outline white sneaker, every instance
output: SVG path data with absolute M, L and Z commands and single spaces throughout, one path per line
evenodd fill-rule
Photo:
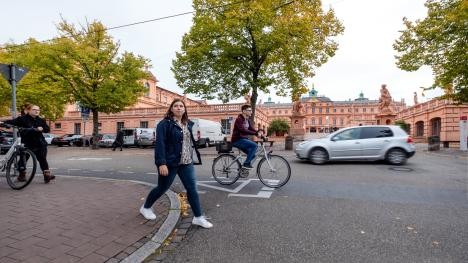
M 144 208 L 144 205 L 142 205 L 139 211 L 140 211 L 141 214 L 148 220 L 155 220 L 156 218 L 156 216 L 153 211 L 152 208 Z
M 204 215 L 199 217 L 194 217 L 191 224 L 200 226 L 204 228 L 212 228 L 213 226 L 213 224 L 207 221 Z

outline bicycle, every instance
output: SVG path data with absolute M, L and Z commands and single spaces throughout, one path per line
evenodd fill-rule
M 10 187 L 15 190 L 20 190 L 24 188 L 31 183 L 35 175 L 37 166 L 37 160 L 35 154 L 31 150 L 26 148 L 21 142 L 21 138 L 18 137 L 4 156 L 0 157 L 0 171 L 3 172 L 5 171 L 5 176 Z M 0 127 L 11 128 L 16 128 L 20 129 L 22 128 L 7 124 L 1 123 Z M 20 176 L 21 171 L 24 172 L 24 177 Z
M 284 186 L 289 181 L 291 174 L 291 170 L 290 165 L 286 159 L 281 156 L 272 154 L 271 150 L 267 152 L 265 145 L 267 141 L 266 137 L 262 137 L 262 141 L 258 142 L 261 145 L 257 149 L 254 159 L 251 161 L 254 165 L 259 158 L 260 160 L 257 165 L 256 174 L 262 183 L 266 186 L 272 188 L 278 188 Z M 236 182 L 241 177 L 247 177 L 249 174 L 249 170 L 242 168 L 242 164 L 244 159 L 245 154 L 238 148 L 239 154 L 235 156 L 231 150 L 232 149 L 227 149 L 230 153 L 222 153 L 215 158 L 212 165 L 212 175 L 217 182 L 223 185 L 230 185 Z M 270 146 L 273 144 L 270 141 Z

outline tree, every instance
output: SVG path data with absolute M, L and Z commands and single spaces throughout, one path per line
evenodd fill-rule
M 238 1 L 234 0 L 194 0 L 193 6 L 196 11 L 190 31 L 182 39 L 182 51 L 177 53 L 172 68 L 179 86 L 183 88 L 185 93 L 192 93 L 207 99 L 218 98 L 225 103 L 232 99 L 238 98 L 246 94 L 251 94 L 252 120 L 254 120 L 257 99 L 259 91 L 268 92 L 272 87 L 278 95 L 285 96 L 289 93 L 293 97 L 306 91 L 304 87 L 306 78 L 314 76 L 314 70 L 335 54 L 337 43 L 331 38 L 343 32 L 343 27 L 336 18 L 333 11 L 324 12 L 321 7 L 321 2 L 300 0 L 295 1 L 275 0 Z
M 78 30 L 75 26 L 64 20 L 58 26 L 59 36 L 40 50 L 40 56 L 36 56 L 34 65 L 37 72 L 37 80 L 44 85 L 61 86 L 68 102 L 76 102 L 82 107 L 89 108 L 93 116 L 93 141 L 97 143 L 99 112 L 108 113 L 114 113 L 122 111 L 125 107 L 135 104 L 137 100 L 147 89 L 140 80 L 149 77 L 145 69 L 148 65 L 148 60 L 140 56 L 136 56 L 131 53 L 125 52 L 119 56 L 119 43 L 115 43 L 112 37 L 108 35 L 103 24 L 97 21 L 90 23 Z M 27 45 L 31 47 L 36 45 Z
M 415 71 L 425 65 L 432 67 L 434 77 L 434 82 L 431 89 L 438 87 L 442 88 L 445 92 L 444 98 L 448 98 L 453 99 L 458 102 L 468 102 L 468 68 L 466 64 L 468 60 L 468 47 L 467 43 L 468 29 L 467 23 L 468 19 L 468 1 L 464 0 L 428 0 L 425 4 L 428 10 L 427 17 L 423 20 L 416 20 L 414 23 L 403 17 L 403 22 L 406 28 L 395 42 L 393 46 L 398 53 L 396 57 L 398 67 L 407 71 Z
M 28 73 L 25 75 L 21 81 L 17 83 L 17 111 L 19 112 L 25 103 L 32 103 L 41 107 L 41 113 L 47 120 L 55 120 L 63 116 L 64 111 L 64 107 L 70 100 L 70 96 L 59 82 L 51 82 L 43 79 L 44 71 L 47 65 L 42 64 L 44 54 L 48 53 L 51 45 L 39 42 L 33 39 L 30 39 L 21 45 L 7 44 L 4 49 L 6 52 L 0 55 L 0 60 L 7 64 L 13 63 L 29 69 Z M 11 88 L 7 82 L 6 88 L 9 92 L 5 99 L 8 104 L 11 104 Z
M 395 125 L 398 125 L 399 126 L 408 133 L 410 132 L 410 124 L 407 123 L 403 120 L 397 120 L 396 122 L 395 120 Z
M 268 128 L 268 134 L 269 136 L 274 133 L 284 133 L 288 132 L 290 127 L 288 122 L 282 119 L 275 119 L 271 121 Z

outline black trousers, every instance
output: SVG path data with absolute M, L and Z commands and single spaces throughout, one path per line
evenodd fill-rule
M 46 160 L 47 154 L 47 147 L 40 147 L 42 148 L 32 149 L 32 150 L 35 155 L 42 171 L 47 170 L 49 170 L 49 165 L 47 159 Z
M 36 148 L 30 149 L 34 154 L 35 155 L 38 162 L 42 171 L 47 170 L 49 170 L 49 166 L 46 158 L 47 156 L 47 147 L 39 147 L 41 148 Z M 26 154 L 21 156 L 18 162 L 19 167 L 18 168 L 19 171 L 23 171 L 26 170 L 25 163 L 27 163 L 28 159 L 29 159 L 29 155 Z
M 118 141 L 114 141 L 112 146 L 113 150 L 114 150 L 119 147 L 120 147 L 120 150 L 122 150 L 123 143 Z

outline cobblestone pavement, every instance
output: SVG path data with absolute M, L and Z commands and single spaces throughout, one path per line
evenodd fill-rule
M 58 177 L 54 183 L 44 184 L 39 176 L 26 188 L 20 191 L 11 190 L 6 183 L 5 178 L 0 174 L 0 262 L 117 262 L 127 257 L 148 241 L 158 230 L 167 217 L 170 205 L 168 197 L 164 196 L 153 206 L 158 216 L 157 221 L 147 221 L 139 214 L 138 210 L 149 190 L 149 186 L 127 181 L 115 181 L 84 178 L 76 178 Z

